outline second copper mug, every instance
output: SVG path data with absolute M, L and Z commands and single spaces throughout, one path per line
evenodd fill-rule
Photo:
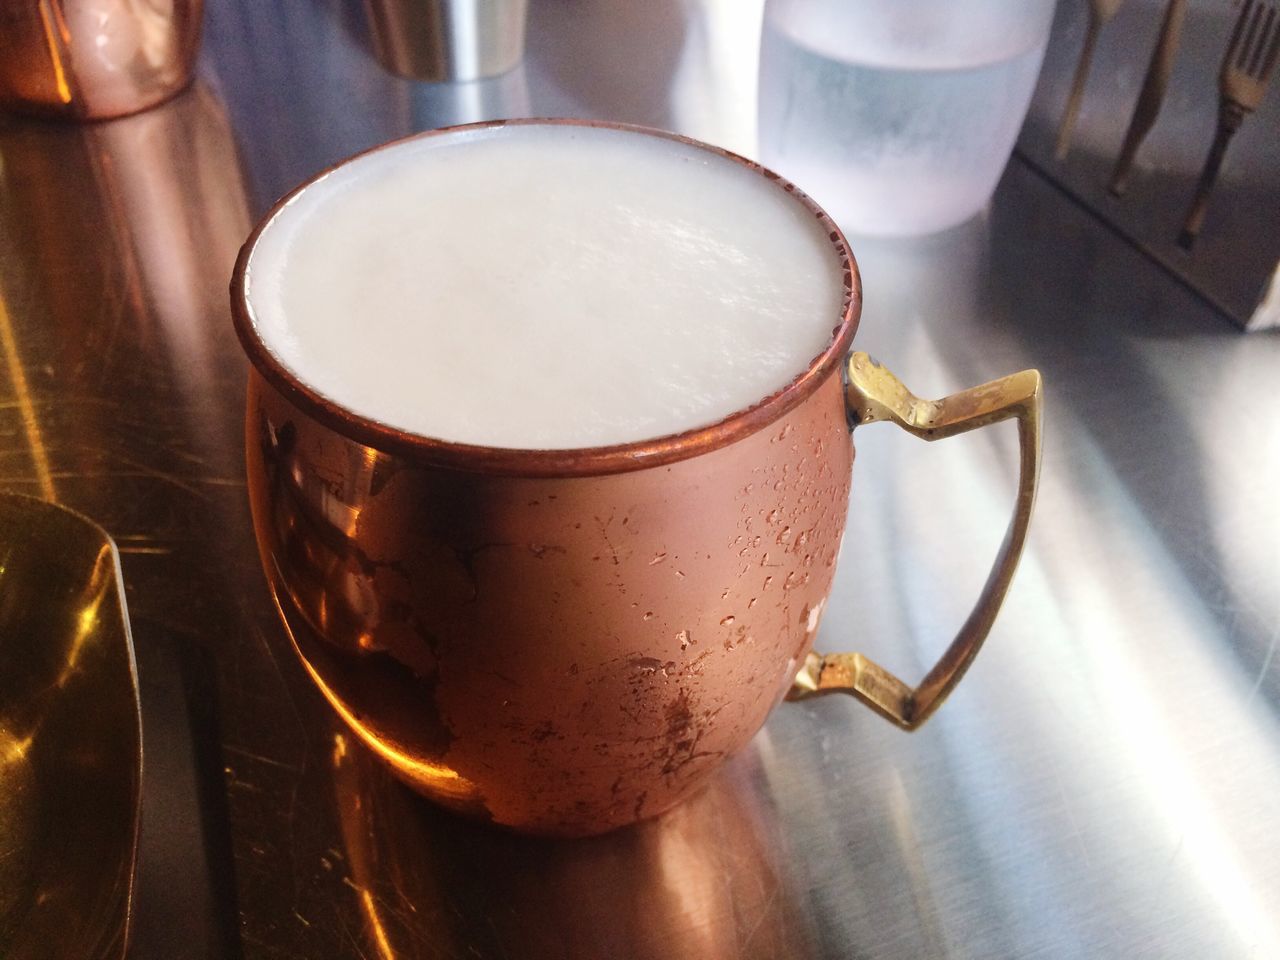
M 711 426 L 637 443 L 566 451 L 513 450 L 456 444 L 396 430 L 333 404 L 279 363 L 255 333 L 246 298 L 246 271 L 257 237 L 292 194 L 269 213 L 242 249 L 232 283 L 232 313 L 251 363 L 246 427 L 249 489 L 262 562 L 295 648 L 315 683 L 354 733 L 414 789 L 449 807 L 525 832 L 586 836 L 659 814 L 695 790 L 722 761 L 748 743 L 780 700 L 847 692 L 904 730 L 922 725 L 958 682 L 987 635 L 1012 578 L 1026 535 L 1039 474 L 1041 376 L 1030 370 L 934 402 L 917 398 L 876 361 L 851 349 L 861 307 L 860 277 L 845 237 L 812 201 L 782 179 L 733 153 L 694 143 L 757 172 L 821 220 L 843 269 L 845 297 L 829 347 L 782 390 Z M 1020 481 L 1015 513 L 986 585 L 962 630 L 919 685 L 904 682 L 858 653 L 814 654 L 812 644 L 831 586 L 845 522 L 853 454 L 849 428 L 885 419 L 926 440 L 942 438 L 1008 419 L 1020 425 Z M 633 129 L 633 136 L 691 141 L 666 133 Z M 455 136 L 457 128 L 420 136 Z
M 0 0 L 0 106 L 24 112 L 82 120 L 112 118 L 144 110 L 176 94 L 190 83 L 199 46 L 204 0 Z

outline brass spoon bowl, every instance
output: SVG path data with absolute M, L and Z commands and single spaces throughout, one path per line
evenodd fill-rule
M 56 957 L 122 958 L 127 944 L 139 820 L 142 753 L 136 672 L 117 554 L 109 535 L 89 520 L 56 505 L 22 496 L 0 494 L 0 958 L 15 960 Z

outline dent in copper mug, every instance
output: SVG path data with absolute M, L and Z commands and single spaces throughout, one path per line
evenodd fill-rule
M 173 96 L 190 82 L 199 45 L 204 0 L 0 0 L 0 104 L 13 110 L 78 119 L 103 119 L 137 112 Z

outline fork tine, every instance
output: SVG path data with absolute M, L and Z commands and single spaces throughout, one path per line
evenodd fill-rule
M 1276 29 L 1272 38 L 1270 46 L 1266 53 L 1259 76 L 1260 81 L 1264 84 L 1268 82 L 1277 62 L 1278 55 L 1280 55 L 1280 29 Z
M 1232 39 L 1232 48 L 1229 56 L 1234 65 L 1238 69 L 1247 71 L 1247 61 L 1252 50 L 1257 29 L 1264 9 L 1261 3 L 1256 4 L 1251 0 L 1246 0 L 1246 5 L 1237 24 L 1237 30 Z M 1242 36 L 1240 32 L 1240 27 L 1246 27 Z
M 1260 6 L 1258 18 L 1259 22 L 1259 28 L 1250 40 L 1246 50 L 1242 52 L 1242 60 L 1241 67 L 1250 75 L 1256 74 L 1270 37 L 1271 26 L 1275 13 L 1274 9 L 1269 6 Z
M 1249 74 L 1253 76 L 1259 75 L 1269 43 L 1273 38 L 1273 32 L 1275 24 L 1276 12 L 1275 7 L 1268 7 L 1248 67 Z

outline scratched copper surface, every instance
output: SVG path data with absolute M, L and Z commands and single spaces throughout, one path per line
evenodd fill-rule
M 231 883 L 220 901 L 238 941 L 225 951 L 193 942 L 158 956 L 333 957 L 1041 957 L 1266 958 L 1280 955 L 1280 576 L 1279 339 L 1240 336 L 1023 166 L 1010 168 L 987 215 L 938 239 L 892 244 L 854 239 L 867 294 L 858 347 L 884 358 L 916 391 L 935 396 L 1010 370 L 1039 366 L 1050 386 L 1042 491 L 1026 559 L 984 652 L 943 711 L 922 732 L 905 736 L 849 700 L 784 706 L 706 793 L 665 820 L 582 844 L 524 841 L 460 824 L 402 792 L 341 735 L 286 647 L 257 564 L 243 483 L 244 365 L 228 320 L 226 284 L 238 242 L 274 197 L 335 159 L 390 137 L 437 124 L 505 115 L 565 114 L 658 124 L 752 153 L 755 28 L 741 5 L 695 0 L 630 4 L 561 0 L 532 4 L 526 64 L 501 80 L 464 86 L 418 86 L 383 75 L 362 43 L 358 5 L 227 0 L 209 5 L 199 87 L 151 114 L 84 128 L 0 121 L 0 487 L 53 497 L 98 519 L 119 543 L 139 656 L 147 734 L 147 652 L 160 634 L 208 663 L 224 777 L 205 817 L 225 817 Z M 874 427 L 861 432 L 849 527 L 882 561 L 841 560 L 818 646 L 860 649 L 908 679 L 918 678 L 963 618 L 997 545 L 1014 492 L 1013 436 L 958 438 L 933 446 Z M 184 862 L 143 844 L 139 875 L 157 860 L 176 879 Z M 140 894 L 138 925 L 161 904 Z

